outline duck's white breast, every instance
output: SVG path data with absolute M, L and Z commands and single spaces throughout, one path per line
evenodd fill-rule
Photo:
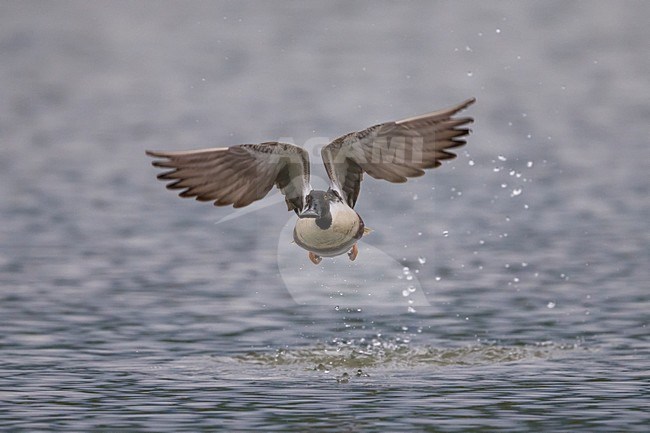
M 294 232 L 294 239 L 297 244 L 308 250 L 323 256 L 333 256 L 345 253 L 351 248 L 358 239 L 358 236 L 362 223 L 361 219 L 355 211 L 343 203 L 336 202 L 330 204 L 330 212 L 332 216 L 332 223 L 328 229 L 322 229 L 317 226 L 315 218 L 302 218 L 297 220 Z

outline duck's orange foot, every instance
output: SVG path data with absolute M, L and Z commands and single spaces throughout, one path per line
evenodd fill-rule
M 312 252 L 309 252 L 308 256 L 309 256 L 310 261 L 316 265 L 317 265 L 322 261 L 322 257 L 321 257 L 317 255 Z
M 358 254 L 358 248 L 356 242 L 348 253 L 348 256 L 351 261 L 353 261 L 357 258 Z

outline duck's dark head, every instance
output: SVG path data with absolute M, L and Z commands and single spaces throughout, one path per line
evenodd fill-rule
M 299 214 L 299 218 L 316 218 L 316 223 L 320 228 L 327 229 L 331 224 L 332 219 L 330 211 L 330 203 L 341 201 L 341 197 L 333 190 L 330 189 L 327 191 L 312 190 L 306 198 L 306 208 Z

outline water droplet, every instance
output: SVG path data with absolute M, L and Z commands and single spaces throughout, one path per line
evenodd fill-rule
M 418 196 L 417 194 L 413 194 L 413 195 L 412 199 L 414 200 L 418 200 Z
M 557 305 L 554 302 L 550 301 L 549 301 L 547 305 L 547 308 L 552 309 Z
M 437 281 L 441 281 L 441 277 L 440 276 L 436 276 L 435 279 Z
M 498 159 L 501 161 L 506 161 L 507 159 L 506 157 L 502 155 L 498 155 Z
M 534 164 L 533 161 L 529 161 L 528 160 L 527 165 L 528 168 L 532 168 Z
M 467 74 L 468 77 L 472 77 L 473 76 L 473 72 L 472 71 L 468 71 Z
M 502 33 L 501 32 L 501 29 L 498 28 L 494 31 L 498 34 Z
M 468 165 L 473 166 L 475 165 L 475 162 L 473 160 L 469 160 L 468 163 Z
M 420 264 L 425 264 L 426 262 L 426 258 L 422 256 L 418 257 L 418 260 Z
M 448 237 L 449 233 L 449 231 L 445 230 L 442 233 L 443 237 Z
M 413 293 L 417 290 L 416 287 L 412 286 L 410 286 L 406 289 L 411 293 Z
M 519 196 L 522 192 L 522 189 L 520 188 L 516 188 L 512 190 L 511 197 Z
M 402 295 L 403 297 L 407 297 L 411 294 L 410 293 L 407 289 L 403 289 L 405 290 L 402 290 Z
M 415 313 L 416 311 L 412 306 L 408 306 L 407 310 L 409 314 L 410 313 Z
M 409 281 L 413 280 L 414 277 L 412 277 L 414 276 L 410 274 L 406 276 L 406 280 Z
M 507 184 L 506 183 L 502 183 L 501 186 L 501 188 L 506 188 L 507 186 Z
M 334 309 L 336 310 L 334 311 L 339 311 L 340 309 L 341 308 L 337 305 L 337 307 L 336 305 Z

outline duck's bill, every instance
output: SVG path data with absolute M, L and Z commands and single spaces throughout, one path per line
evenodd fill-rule
M 299 214 L 299 218 L 317 218 L 320 216 L 319 215 L 315 209 L 309 208 Z

